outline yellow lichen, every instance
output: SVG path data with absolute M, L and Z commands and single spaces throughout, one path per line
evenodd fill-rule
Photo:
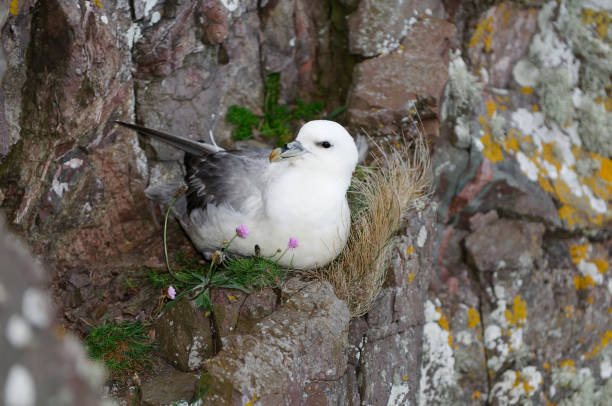
M 600 350 L 604 348 L 609 344 L 612 339 L 612 330 L 607 330 L 601 337 L 600 341 L 589 353 L 585 353 L 584 356 L 588 359 L 594 357 Z
M 449 331 L 449 324 L 447 319 L 446 316 L 442 315 L 441 309 L 437 309 L 438 313 L 440 313 L 441 315 L 440 320 L 439 318 L 438 323 L 444 330 Z
M 238 300 L 235 296 L 232 295 L 228 295 L 227 297 L 230 302 L 234 302 Z
M 480 391 L 476 390 L 475 389 L 472 396 L 472 400 L 476 400 L 480 399 L 482 395 Z
M 503 154 L 501 148 L 498 144 L 494 142 L 490 133 L 485 133 L 485 135 L 480 139 L 484 146 L 483 155 L 490 161 L 494 163 L 498 162 L 503 160 Z
M 592 261 L 596 266 L 598 270 L 601 274 L 605 274 L 609 268 L 609 262 L 603 259 L 599 258 Z
M 520 91 L 525 94 L 532 94 L 533 92 L 533 88 L 531 87 L 521 87 Z
M 577 223 L 581 224 L 582 222 L 579 215 L 574 208 L 568 205 L 564 204 L 558 211 L 560 218 L 571 228 Z
M 480 320 L 480 316 L 477 310 L 472 307 L 471 307 L 467 310 L 468 326 L 470 328 L 474 328 L 479 324 Z
M 526 302 L 522 300 L 521 296 L 517 294 L 514 298 L 511 310 L 506 309 L 504 313 L 507 323 L 511 326 L 517 325 L 518 326 L 522 325 L 527 316 Z
M 505 148 L 507 152 L 515 153 L 519 151 L 519 138 L 520 132 L 514 128 L 511 128 L 508 132 L 508 133 L 504 141 L 504 148 Z
M 595 283 L 593 279 L 589 276 L 582 276 L 578 275 L 573 277 L 575 290 L 585 290 L 589 288 L 595 287 Z
M 550 364 L 547 362 L 546 361 L 543 365 L 544 369 L 548 371 L 550 370 Z
M 10 1 L 9 12 L 13 15 L 17 15 L 19 6 L 18 5 L 18 0 L 12 0 Z
M 468 47 L 473 47 L 477 45 L 481 42 L 483 43 L 486 52 L 490 52 L 492 38 L 493 28 L 492 24 L 493 22 L 493 16 L 490 16 L 485 20 L 479 23 L 476 28 L 468 44 Z
M 414 250 L 413 246 L 408 246 L 406 250 L 406 253 L 409 257 L 410 255 L 413 251 Z
M 452 334 L 449 333 L 448 336 L 448 343 L 450 347 L 453 347 L 453 343 Z
M 101 0 L 93 0 L 96 5 L 100 8 L 102 8 L 103 7 L 102 2 Z
M 405 375 L 402 377 L 403 381 L 407 381 L 408 379 L 409 378 Z
M 583 8 L 581 15 L 582 24 L 587 25 L 595 25 L 596 30 L 598 34 L 600 40 L 604 40 L 606 36 L 608 30 L 608 26 L 611 19 L 609 14 L 605 11 L 598 11 L 587 8 Z
M 408 282 L 411 283 L 412 283 L 413 280 L 415 275 L 414 273 L 410 273 L 409 276 Z
M 246 406 L 253 406 L 258 399 L 256 391 L 253 391 L 253 395 L 251 399 L 244 405 Z
M 561 368 L 566 367 L 574 367 L 575 363 L 573 361 L 569 360 L 565 360 L 561 362 L 560 363 L 559 365 Z
M 497 107 L 495 102 L 491 101 L 487 101 L 486 103 L 486 107 L 487 113 L 489 118 L 492 118 L 494 113 L 495 113 Z
M 585 259 L 590 246 L 587 244 L 583 244 L 585 245 L 572 245 L 569 247 L 571 256 L 572 257 L 572 261 L 576 264 L 580 263 L 581 260 Z

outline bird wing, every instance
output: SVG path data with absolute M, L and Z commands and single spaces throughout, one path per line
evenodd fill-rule
M 208 204 L 214 204 L 215 206 L 228 205 L 234 210 L 245 213 L 263 208 L 263 195 L 269 167 L 269 159 L 270 149 L 255 147 L 226 151 L 217 152 L 188 162 L 190 174 L 188 178 L 189 189 L 187 193 L 187 212 L 198 209 L 205 209 Z
M 141 134 L 151 136 L 151 137 L 166 143 L 195 156 L 203 156 L 207 154 L 223 151 L 223 149 L 215 145 L 202 142 L 198 142 L 190 139 L 169 134 L 163 132 L 138 125 L 119 121 L 116 121 L 116 123 L 136 131 Z

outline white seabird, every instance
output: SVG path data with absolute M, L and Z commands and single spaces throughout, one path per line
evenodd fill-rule
M 346 196 L 358 159 L 358 150 L 352 137 L 340 124 L 326 120 L 315 120 L 304 124 L 294 141 L 274 150 L 253 147 L 227 151 L 213 145 L 167 134 L 132 124 L 118 123 L 168 143 L 187 152 L 186 158 L 188 191 L 173 207 L 173 212 L 198 250 L 208 256 L 234 236 L 238 226 L 245 225 L 250 231 L 246 238 L 235 238 L 228 249 L 229 255 L 254 256 L 254 246 L 258 245 L 263 256 L 278 258 L 278 250 L 285 251 L 290 238 L 295 238 L 300 245 L 281 257 L 279 263 L 301 269 L 320 267 L 328 263 L 337 256 L 346 244 L 350 227 L 350 212 Z

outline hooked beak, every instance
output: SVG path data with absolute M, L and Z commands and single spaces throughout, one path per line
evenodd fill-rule
M 287 144 L 283 147 L 274 149 L 271 153 L 269 157 L 269 162 L 277 162 L 284 159 L 297 156 L 303 154 L 305 150 L 302 145 L 299 141 L 294 141 Z

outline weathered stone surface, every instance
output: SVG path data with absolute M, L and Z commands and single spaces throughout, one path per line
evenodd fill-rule
M 431 257 L 435 233 L 433 227 L 436 207 L 432 205 L 420 209 L 408 215 L 406 226 L 402 231 L 402 236 L 396 240 L 386 284 L 375 307 L 365 317 L 352 320 L 349 326 L 347 357 L 348 366 L 343 384 L 346 388 L 346 394 L 336 394 L 338 398 L 350 404 L 370 404 L 374 405 L 401 404 L 413 404 L 417 399 L 420 371 L 420 351 L 424 318 L 422 305 L 431 276 Z
M 272 289 L 268 288 L 260 291 L 254 292 L 248 295 L 240 308 L 237 325 L 237 333 L 241 334 L 248 333 L 257 322 L 273 313 L 278 308 L 278 298 L 276 292 Z
M 141 393 L 140 404 L 143 406 L 161 406 L 173 404 L 181 401 L 190 402 L 194 396 L 197 388 L 198 375 L 196 374 L 174 371 L 165 374 L 156 376 L 144 382 L 141 388 Z
M 94 363 L 87 357 L 81 343 L 71 334 L 58 334 L 61 329 L 55 324 L 51 298 L 45 290 L 47 281 L 45 270 L 33 261 L 32 255 L 18 239 L 5 228 L 4 219 L 0 217 L 0 261 L 2 268 L 0 275 L 0 364 L 0 393 L 2 393 L 2 404 L 9 406 L 39 404 L 49 401 L 69 405 L 97 405 L 104 376 L 104 372 L 100 365 Z
M 247 295 L 241 291 L 230 289 L 215 289 L 211 291 L 212 314 L 214 321 L 215 330 L 219 337 L 224 337 L 230 334 L 235 330 L 238 319 L 240 309 L 245 300 Z
M 348 102 L 348 122 L 354 126 L 365 126 L 369 128 L 376 128 L 381 124 L 399 123 L 404 118 L 411 115 L 418 98 L 429 98 L 434 111 L 439 104 L 443 87 L 448 77 L 448 51 L 451 39 L 456 33 L 454 25 L 441 20 L 429 18 L 413 25 L 409 31 L 409 36 L 402 43 L 402 48 L 393 53 L 364 61 L 356 66 L 353 74 L 354 79 Z
M 351 53 L 369 57 L 390 53 L 398 48 L 405 37 L 411 35 L 410 28 L 419 19 L 426 17 L 431 17 L 443 19 L 447 16 L 442 2 L 437 0 L 420 0 L 416 1 L 390 0 L 375 1 L 371 0 L 361 0 L 356 11 L 349 16 L 349 49 Z
M 204 310 L 196 307 L 193 301 L 184 299 L 171 304 L 170 308 L 162 315 L 155 325 L 155 333 L 161 355 L 172 365 L 182 371 L 193 371 L 201 368 L 205 359 L 215 354 L 215 346 L 211 323 Z
M 209 390 L 203 399 L 205 404 L 232 404 L 257 399 L 263 404 L 294 404 L 299 403 L 306 385 L 314 381 L 336 381 L 342 377 L 346 369 L 346 358 L 344 350 L 347 344 L 349 314 L 347 306 L 336 298 L 329 284 L 319 282 L 302 285 L 302 289 L 294 290 L 296 282 L 289 280 L 285 302 L 278 310 L 255 325 L 248 335 L 229 335 L 223 339 L 223 350 L 215 357 L 206 361 L 203 384 L 209 385 Z M 311 387 L 308 391 L 320 393 L 325 390 Z
M 542 238 L 545 228 L 542 224 L 501 219 L 485 225 L 466 237 L 466 248 L 474 264 L 479 271 L 488 271 L 508 269 L 528 268 L 534 265 L 534 262 L 542 255 Z
M 560 5 L 551 1 L 538 10 L 518 9 L 506 2 L 479 13 L 464 33 L 470 63 L 465 64 L 467 72 L 452 68 L 454 95 L 445 94 L 445 103 L 470 100 L 469 108 L 447 109 L 459 114 L 445 121 L 434 160 L 434 171 L 442 175 L 435 195 L 441 200 L 439 220 L 442 224 L 437 243 L 437 275 L 433 278 L 426 304 L 420 404 L 488 404 L 492 405 L 533 404 L 604 404 L 609 402 L 611 388 L 608 361 L 610 355 L 609 206 L 598 204 L 610 200 L 610 178 L 606 173 L 610 163 L 603 149 L 587 152 L 580 140 L 592 135 L 593 127 L 584 128 L 579 111 L 587 99 L 598 98 L 603 106 L 608 96 L 593 94 L 591 68 L 611 72 L 592 52 L 594 44 L 609 43 L 608 34 L 595 38 L 593 17 L 608 19 L 612 8 L 572 1 Z M 467 153 L 458 152 L 445 126 L 450 123 L 463 145 Z M 457 174 L 448 169 L 460 163 L 468 152 L 470 157 Z M 460 5 L 455 14 L 458 18 L 469 6 Z M 581 94 L 582 100 L 572 99 L 572 94 Z M 602 112 L 600 124 L 607 119 Z
M 485 81 L 493 87 L 500 88 L 508 88 L 514 66 L 525 54 L 528 49 L 532 36 L 536 30 L 536 19 L 537 13 L 535 9 L 519 9 L 509 2 L 491 8 L 480 16 L 480 19 L 468 43 L 468 55 L 473 66 L 484 66 L 488 76 Z
M 27 10 L 34 4 L 34 0 L 26 0 L 18 3 L 17 7 L 13 8 L 6 1 L 0 8 L 0 28 L 2 32 L 0 36 L 0 160 L 6 156 L 12 147 L 19 139 L 20 125 L 23 97 L 21 91 L 26 78 L 26 72 L 23 68 L 30 38 L 31 16 Z

